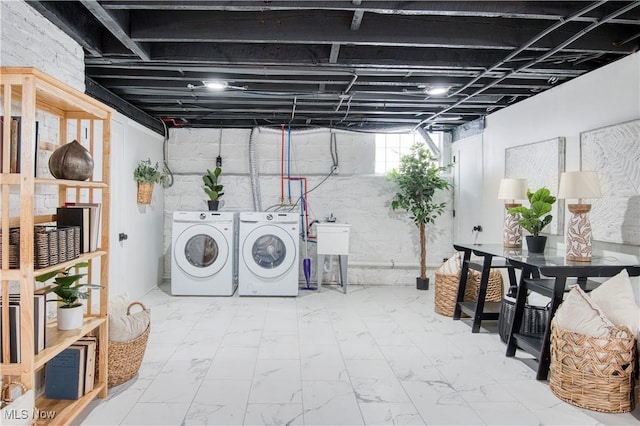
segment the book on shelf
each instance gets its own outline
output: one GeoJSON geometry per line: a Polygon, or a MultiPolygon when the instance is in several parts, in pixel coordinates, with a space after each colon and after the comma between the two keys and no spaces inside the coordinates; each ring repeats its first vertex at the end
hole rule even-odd
{"type": "Polygon", "coordinates": [[[70,346],[51,359],[46,365],[45,370],[45,397],[52,399],[76,400],[84,395],[84,378],[86,370],[85,347],[70,346]]]}
{"type": "Polygon", "coordinates": [[[99,243],[101,216],[101,203],[87,203],[73,202],[64,203],[66,208],[90,208],[89,231],[89,245],[90,251],[95,251],[99,248],[99,243]]]}
{"type": "MultiPolygon", "coordinates": [[[[10,298],[8,307],[9,313],[9,359],[6,361],[3,344],[4,339],[0,339],[0,358],[3,363],[9,362],[10,363],[19,363],[21,360],[21,350],[20,345],[21,341],[20,312],[19,300],[12,300],[10,298]]],[[[0,309],[0,328],[1,330],[3,325],[2,323],[4,316],[4,305],[0,309]]]]}
{"type": "MultiPolygon", "coordinates": [[[[34,353],[37,354],[46,347],[46,294],[34,294],[34,353]]],[[[10,326],[10,345],[11,351],[10,362],[20,362],[20,308],[20,298],[19,294],[9,294],[10,326]]]]}
{"type": "MultiPolygon", "coordinates": [[[[9,158],[9,173],[20,173],[20,124],[21,118],[18,116],[13,116],[8,120],[9,134],[9,140],[8,144],[9,150],[8,154],[9,158]]],[[[4,127],[7,120],[5,116],[0,116],[0,141],[2,141],[2,148],[0,151],[0,161],[2,157],[1,153],[4,152],[4,127]]]]}
{"type": "Polygon", "coordinates": [[[97,338],[92,336],[85,336],[72,345],[71,347],[81,347],[85,352],[85,356],[84,389],[84,395],[94,389],[96,360],[97,338]]]}
{"type": "Polygon", "coordinates": [[[72,226],[80,226],[80,252],[85,253],[90,252],[90,220],[91,208],[87,207],[74,207],[71,206],[67,207],[61,207],[57,208],[57,227],[72,226]]]}
{"type": "Polygon", "coordinates": [[[46,347],[46,294],[36,294],[34,296],[34,353],[37,354],[46,347]]]}

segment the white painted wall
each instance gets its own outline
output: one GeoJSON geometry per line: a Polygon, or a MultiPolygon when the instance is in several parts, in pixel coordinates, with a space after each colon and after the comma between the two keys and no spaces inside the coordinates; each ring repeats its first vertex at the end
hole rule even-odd
{"type": "Polygon", "coordinates": [[[163,137],[116,112],[112,121],[112,173],[111,180],[113,189],[111,194],[112,206],[110,241],[111,246],[110,283],[111,296],[127,292],[131,300],[135,300],[158,285],[162,280],[163,271],[162,258],[162,235],[160,231],[163,227],[164,189],[161,185],[155,185],[151,205],[137,205],[137,185],[133,178],[133,172],[140,160],[151,159],[153,163],[162,164],[162,151],[163,137]],[[127,234],[127,240],[119,241],[119,233],[127,234]]]}
{"type": "MultiPolygon", "coordinates": [[[[139,209],[136,203],[136,188],[132,173],[138,159],[149,158],[161,160],[163,138],[121,115],[116,113],[112,123],[111,206],[111,221],[110,292],[111,296],[127,291],[134,300],[158,284],[162,278],[162,227],[164,203],[163,188],[156,189],[152,205],[145,209],[139,209]],[[117,238],[119,232],[129,233],[128,241],[119,245],[117,238]]],[[[84,91],[84,56],[82,47],[21,0],[0,1],[0,62],[2,66],[34,67],[80,91],[84,91]]],[[[49,212],[58,205],[57,192],[51,193],[51,187],[38,187],[35,208],[38,213],[49,212]]],[[[51,121],[44,115],[38,114],[39,130],[43,140],[57,140],[59,131],[57,121],[51,121]]],[[[51,152],[39,151],[37,175],[42,177],[49,176],[47,162],[51,152]]],[[[14,194],[12,194],[11,205],[16,205],[14,194]]]]}
{"type": "MultiPolygon", "coordinates": [[[[341,222],[351,224],[348,282],[362,284],[382,284],[415,285],[415,279],[419,272],[419,248],[418,229],[404,214],[391,211],[390,204],[394,191],[385,176],[373,174],[375,144],[373,134],[336,132],[340,173],[329,178],[309,194],[310,220],[323,220],[332,213],[341,222]]],[[[219,129],[186,129],[171,129],[168,152],[169,164],[175,175],[175,184],[166,190],[165,217],[165,275],[170,274],[171,215],[177,210],[206,210],[205,194],[202,188],[201,176],[207,168],[213,169],[219,150],[223,159],[223,172],[220,182],[225,185],[224,206],[221,210],[240,211],[253,211],[248,155],[250,130],[224,129],[221,134],[219,129]]],[[[326,129],[292,133],[291,176],[307,176],[309,190],[321,183],[331,169],[330,132],[326,129]]],[[[280,206],[281,131],[262,128],[254,136],[256,147],[262,210],[280,206]]],[[[432,267],[439,266],[443,257],[451,255],[452,214],[448,210],[428,232],[428,262],[432,267]]],[[[316,271],[316,245],[309,243],[308,255],[312,260],[312,270],[316,271]]],[[[297,200],[300,191],[298,183],[292,183],[293,203],[297,200]]],[[[450,201],[451,194],[442,193],[443,200],[450,201]]],[[[285,203],[288,203],[288,188],[285,184],[285,203]]],[[[301,282],[305,282],[301,267],[301,282]]],[[[305,252],[301,245],[301,259],[305,252]]]]}
{"type": "MultiPolygon", "coordinates": [[[[478,241],[488,243],[501,241],[502,223],[504,210],[502,201],[496,199],[497,189],[504,174],[505,148],[532,143],[562,136],[566,138],[566,171],[580,170],[580,132],[640,118],[640,53],[637,53],[490,115],[486,119],[486,126],[483,136],[483,167],[484,171],[483,196],[485,203],[481,206],[464,204],[466,200],[461,200],[462,205],[457,207],[477,210],[485,228],[478,241]]],[[[638,253],[639,248],[607,245],[611,248],[638,253]]],[[[455,144],[464,144],[464,140],[455,144]]]]}

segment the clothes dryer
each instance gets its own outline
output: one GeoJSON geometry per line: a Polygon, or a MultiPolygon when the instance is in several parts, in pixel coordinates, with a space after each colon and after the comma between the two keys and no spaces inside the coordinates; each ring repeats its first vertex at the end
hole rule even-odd
{"type": "Polygon", "coordinates": [[[172,243],[171,291],[173,295],[232,296],[237,288],[236,236],[237,230],[237,213],[232,212],[202,211],[191,212],[187,211],[178,211],[173,213],[172,243]]]}
{"type": "Polygon", "coordinates": [[[297,296],[299,281],[299,213],[269,212],[240,212],[239,217],[239,264],[238,273],[239,287],[238,292],[240,296],[297,296]]]}

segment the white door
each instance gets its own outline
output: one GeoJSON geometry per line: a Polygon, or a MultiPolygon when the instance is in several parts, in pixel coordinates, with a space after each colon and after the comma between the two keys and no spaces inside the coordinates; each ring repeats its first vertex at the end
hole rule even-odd
{"type": "Polygon", "coordinates": [[[119,165],[123,164],[124,156],[125,124],[118,119],[119,115],[115,113],[111,123],[111,185],[110,189],[111,193],[110,204],[111,204],[110,233],[110,297],[112,298],[125,292],[127,280],[126,276],[127,266],[126,261],[127,257],[124,241],[119,241],[119,234],[125,232],[126,224],[124,221],[125,216],[119,213],[123,207],[122,191],[124,178],[119,165]]]}
{"type": "Polygon", "coordinates": [[[467,243],[482,242],[482,231],[477,228],[484,226],[481,222],[483,201],[482,197],[483,189],[483,140],[482,135],[477,135],[452,144],[452,154],[455,162],[454,177],[454,242],[467,243]]]}

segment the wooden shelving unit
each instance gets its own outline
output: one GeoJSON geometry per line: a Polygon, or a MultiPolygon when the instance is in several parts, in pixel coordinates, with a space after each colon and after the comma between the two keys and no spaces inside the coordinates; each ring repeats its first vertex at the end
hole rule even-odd
{"type": "MultiPolygon", "coordinates": [[[[1,333],[3,362],[0,366],[3,383],[18,382],[37,394],[36,377],[50,360],[81,337],[90,334],[98,337],[96,379],[94,389],[77,400],[50,400],[41,396],[35,400],[35,409],[39,412],[48,412],[50,417],[37,419],[37,424],[68,424],[96,397],[103,398],[107,396],[108,352],[108,298],[109,222],[110,200],[109,186],[110,166],[110,126],[112,110],[98,101],[32,68],[16,68],[0,67],[0,93],[3,117],[20,117],[20,173],[10,173],[10,143],[3,143],[0,164],[0,229],[2,233],[1,290],[2,322],[1,333]],[[34,213],[37,199],[42,193],[41,187],[49,187],[44,190],[46,197],[57,196],[57,207],[71,201],[100,203],[102,211],[100,216],[101,236],[98,250],[83,254],[78,258],[42,269],[34,269],[34,225],[55,222],[55,206],[48,212],[34,213]],[[90,265],[87,272],[90,282],[101,284],[103,288],[94,291],[88,302],[83,326],[78,330],[58,331],[55,319],[47,324],[45,349],[34,356],[34,317],[33,294],[43,290],[36,288],[35,278],[48,272],[72,266],[81,261],[89,261],[90,265]],[[84,141],[94,159],[94,176],[87,181],[71,181],[35,176],[35,161],[37,148],[54,149],[73,140],[84,141]],[[19,288],[20,302],[20,363],[9,363],[10,344],[8,303],[11,286],[12,294],[19,288]],[[9,269],[9,229],[20,227],[19,269],[9,269]],[[46,123],[41,123],[39,134],[48,131],[45,144],[41,143],[37,147],[36,121],[43,116],[46,123]]],[[[10,126],[2,126],[2,141],[10,141],[10,126]]]]}

